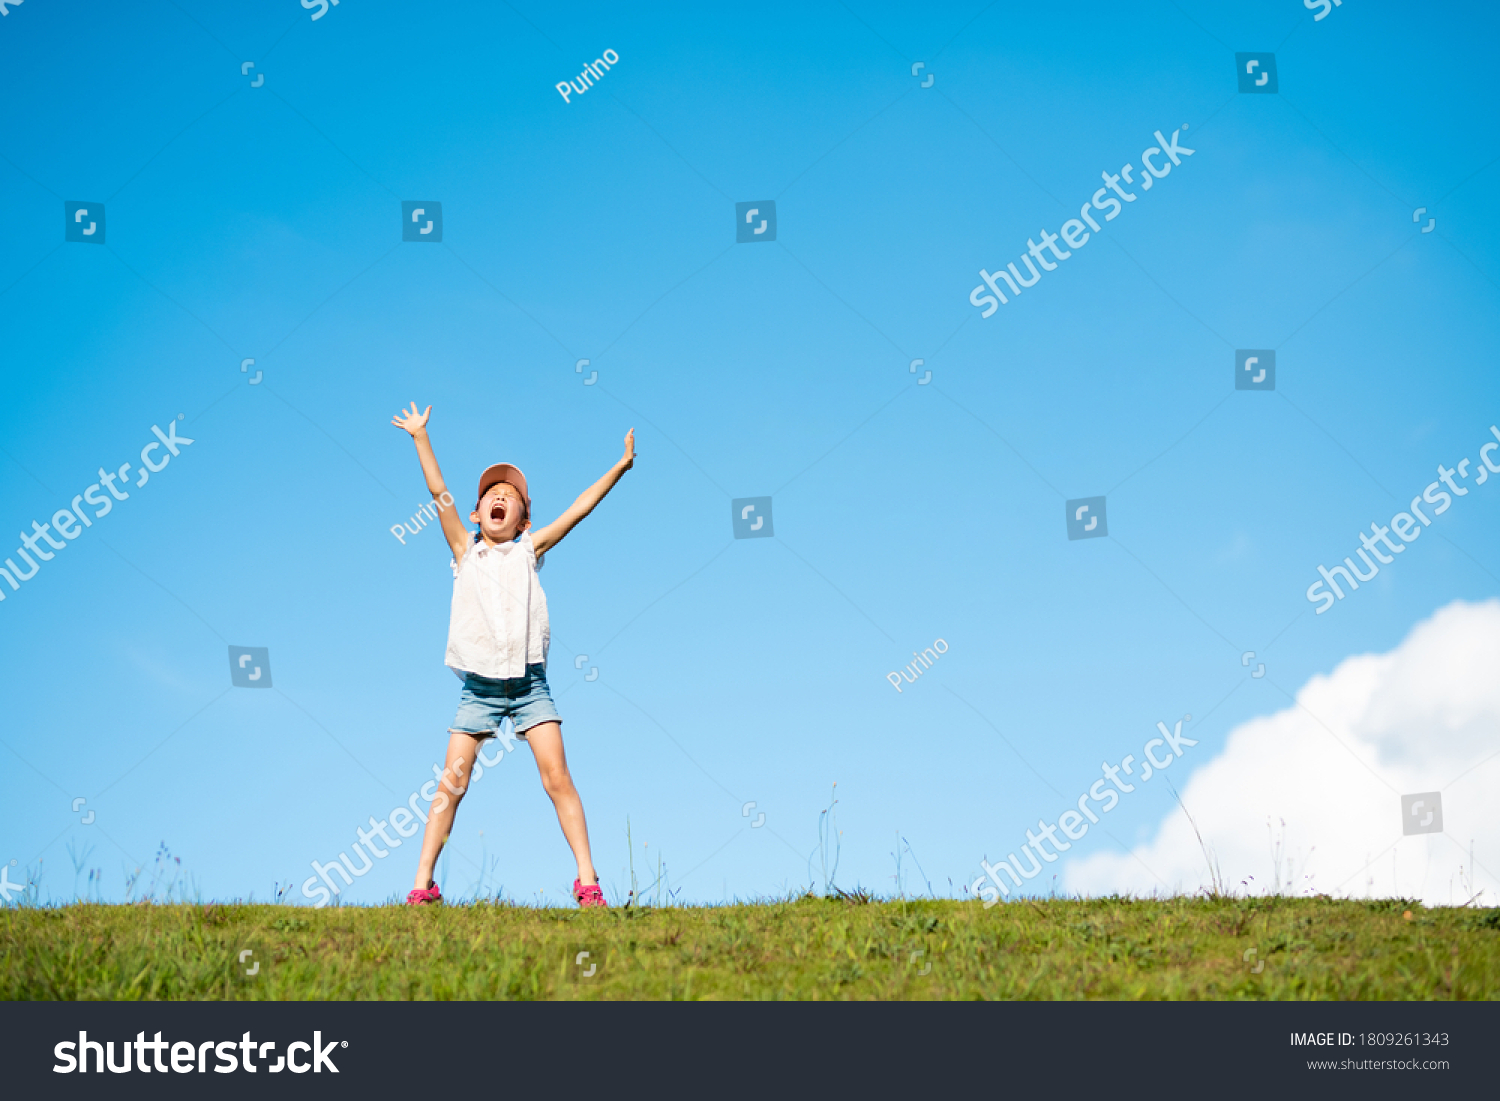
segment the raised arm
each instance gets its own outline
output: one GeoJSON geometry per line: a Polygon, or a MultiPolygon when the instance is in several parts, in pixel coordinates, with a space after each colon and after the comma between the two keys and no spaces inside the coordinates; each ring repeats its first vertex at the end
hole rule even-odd
{"type": "Polygon", "coordinates": [[[425,428],[431,411],[431,406],[419,413],[414,401],[409,412],[404,410],[393,417],[392,424],[408,432],[413,439],[428,489],[436,503],[444,536],[456,560],[462,561],[472,537],[459,518],[455,499],[447,490],[425,428]],[[444,496],[449,503],[444,504],[444,496]]]}
{"type": "Polygon", "coordinates": [[[538,557],[557,544],[602,500],[634,462],[634,431],[632,427],[625,438],[623,456],[608,472],[581,494],[565,512],[550,524],[532,533],[533,544],[538,557]]]}

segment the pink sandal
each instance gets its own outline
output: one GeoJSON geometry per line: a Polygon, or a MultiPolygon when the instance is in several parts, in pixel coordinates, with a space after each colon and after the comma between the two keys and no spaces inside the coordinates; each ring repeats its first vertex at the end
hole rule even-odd
{"type": "Polygon", "coordinates": [[[434,882],[429,889],[414,889],[407,895],[406,904],[412,906],[423,905],[441,902],[442,898],[438,885],[434,882]]]}
{"type": "Polygon", "coordinates": [[[573,895],[575,899],[582,908],[608,908],[602,891],[598,884],[582,885],[579,879],[575,879],[573,886],[573,895]]]}

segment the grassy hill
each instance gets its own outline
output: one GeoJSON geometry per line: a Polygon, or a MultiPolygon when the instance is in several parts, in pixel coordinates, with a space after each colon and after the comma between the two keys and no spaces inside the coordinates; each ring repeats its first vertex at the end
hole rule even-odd
{"type": "Polygon", "coordinates": [[[1424,909],[1413,902],[1310,899],[1023,900],[985,909],[978,902],[942,900],[870,901],[807,897],[753,904],[580,912],[486,903],[418,909],[397,906],[316,910],[272,905],[80,905],[0,910],[0,999],[1043,999],[1494,999],[1500,995],[1500,910],[1424,909]]]}

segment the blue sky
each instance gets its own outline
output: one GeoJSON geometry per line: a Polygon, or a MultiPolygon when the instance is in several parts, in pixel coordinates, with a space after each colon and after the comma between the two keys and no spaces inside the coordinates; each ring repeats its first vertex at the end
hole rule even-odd
{"type": "MultiPolygon", "coordinates": [[[[438,535],[390,535],[427,498],[410,442],[388,420],[407,401],[433,404],[433,445],[462,504],[487,463],[518,463],[546,520],[608,468],[634,425],[638,465],[542,570],[554,627],[550,676],[603,881],[613,900],[627,887],[626,816],[643,885],[662,853],[680,899],[703,902],[806,887],[821,812],[838,782],[839,884],[891,891],[899,833],[940,895],[974,879],[981,854],[997,855],[1165,721],[1191,712],[1205,761],[1236,723],[1285,707],[1300,685],[1352,654],[1387,650],[1441,605],[1497,594],[1494,494],[1466,497],[1375,581],[1319,616],[1304,590],[1424,487],[1483,443],[1500,414],[1495,348],[1500,244],[1487,202],[1500,177],[1488,53],[1500,15],[1479,4],[1442,5],[1411,21],[1351,0],[1319,20],[1298,1],[1118,6],[820,4],[733,10],[453,3],[440,8],[346,0],[316,21],[297,3],[27,1],[0,20],[0,87],[9,108],[0,151],[0,317],[7,416],[0,513],[28,532],[175,423],[193,444],[65,547],[17,592],[1,586],[0,863],[45,867],[43,895],[72,895],[68,845],[90,847],[108,899],[165,843],[207,898],[243,897],[302,880],[432,776],[459,687],[442,663],[451,577],[438,535]],[[1192,154],[1055,271],[987,319],[968,302],[971,287],[1076,213],[1110,173],[1182,125],[1192,154]],[[775,538],[733,539],[730,500],[772,495],[775,538]],[[63,242],[64,201],[106,205],[105,246],[63,242]],[[1235,349],[1276,349],[1275,392],[1235,390],[1235,349]],[[1106,495],[1108,538],[1068,540],[1064,501],[1106,495]],[[1237,93],[1235,52],[1275,52],[1278,94],[1237,93]],[[735,244],[735,202],[776,202],[776,241],[735,244]],[[268,647],[272,689],[232,688],[227,650],[268,647]],[[404,200],[442,203],[442,242],[401,242],[404,200]],[[948,653],[899,694],[885,677],[941,637],[948,653]],[[581,97],[554,90],[609,47],[621,60],[581,97]]],[[[573,865],[525,750],[479,784],[459,814],[444,893],[502,886],[510,898],[564,901],[573,865]]],[[[1162,788],[1134,795],[1075,855],[1135,844],[1176,808],[1162,788]]],[[[408,844],[343,894],[347,902],[405,893],[416,855],[408,844]]]]}

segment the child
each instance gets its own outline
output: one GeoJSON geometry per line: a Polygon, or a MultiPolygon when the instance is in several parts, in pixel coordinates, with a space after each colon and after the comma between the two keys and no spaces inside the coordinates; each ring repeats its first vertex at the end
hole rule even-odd
{"type": "Polygon", "coordinates": [[[564,834],[578,865],[572,893],[581,907],[606,907],[592,864],[583,809],[566,763],[558,715],[550,695],[544,668],[550,636],[546,599],[536,576],[545,553],[563,539],[608,493],[634,461],[633,428],[626,434],[623,457],[551,524],[532,534],[530,498],[525,477],[513,464],[497,463],[481,474],[475,508],[469,519],[480,527],[473,536],[458,518],[425,430],[432,406],[419,414],[415,402],[391,421],[412,435],[429,491],[438,506],[442,530],[453,554],[454,584],[446,662],[464,681],[458,711],[450,733],[441,787],[430,808],[414,888],[406,899],[410,906],[442,900],[432,873],[466,789],[470,766],[482,741],[493,736],[504,718],[511,717],[517,737],[531,746],[546,793],[552,798],[564,834]]]}

